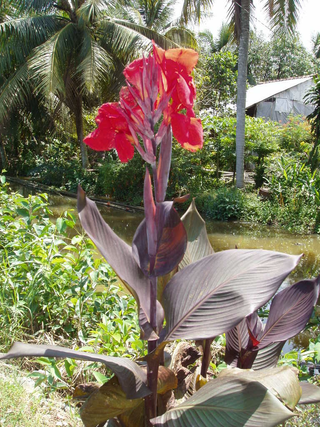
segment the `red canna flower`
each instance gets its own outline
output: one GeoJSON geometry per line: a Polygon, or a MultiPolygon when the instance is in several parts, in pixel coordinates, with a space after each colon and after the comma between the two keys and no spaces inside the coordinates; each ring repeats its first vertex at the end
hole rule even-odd
{"type": "Polygon", "coordinates": [[[116,148],[121,162],[126,162],[134,156],[134,145],[145,161],[153,164],[156,156],[156,147],[162,140],[168,126],[172,125],[173,134],[182,147],[194,152],[203,145],[203,133],[200,119],[196,119],[193,110],[193,106],[196,94],[191,73],[198,60],[198,54],[190,49],[171,49],[167,51],[157,47],[153,42],[153,56],[136,60],[127,66],[124,71],[128,86],[121,89],[120,96],[120,103],[111,103],[105,104],[100,108],[96,121],[99,127],[85,138],[84,142],[96,150],[109,150],[116,148]],[[154,130],[157,122],[163,115],[163,121],[156,135],[154,130]]]}
{"type": "Polygon", "coordinates": [[[122,162],[127,162],[132,159],[134,152],[134,139],[131,133],[127,122],[123,114],[119,103],[108,103],[103,105],[99,108],[96,122],[99,127],[95,130],[84,139],[84,142],[93,149],[99,151],[108,151],[114,148],[117,150],[119,158],[122,162]]]}
{"type": "Polygon", "coordinates": [[[203,146],[203,133],[201,120],[194,117],[193,106],[196,96],[196,92],[191,73],[197,63],[198,55],[194,50],[188,49],[170,49],[166,51],[158,47],[153,42],[153,48],[154,56],[162,71],[163,82],[160,94],[171,92],[172,102],[168,106],[164,113],[164,121],[166,125],[171,123],[173,134],[177,140],[182,146],[190,151],[195,151],[203,146]]]}
{"type": "Polygon", "coordinates": [[[203,146],[203,130],[201,120],[197,118],[187,115],[177,113],[173,113],[171,117],[172,131],[173,134],[182,147],[192,152],[196,151],[203,146]]]}

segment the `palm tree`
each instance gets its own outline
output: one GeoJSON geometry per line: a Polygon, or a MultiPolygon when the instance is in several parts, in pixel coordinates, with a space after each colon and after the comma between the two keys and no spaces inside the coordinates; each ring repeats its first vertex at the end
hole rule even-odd
{"type": "MultiPolygon", "coordinates": [[[[238,76],[237,87],[237,120],[236,143],[237,164],[236,167],[236,183],[238,188],[242,188],[244,184],[244,153],[245,131],[245,113],[246,93],[247,71],[248,53],[250,30],[250,19],[254,4],[253,0],[224,0],[230,2],[229,14],[230,22],[234,29],[236,38],[239,44],[238,76]]],[[[270,21],[274,31],[286,31],[292,33],[296,25],[298,16],[301,6],[302,0],[263,0],[265,9],[269,15],[270,21]]],[[[214,0],[184,0],[183,11],[181,18],[186,23],[191,17],[199,21],[201,17],[201,12],[214,4],[214,0]]]]}
{"type": "Polygon", "coordinates": [[[14,14],[10,19],[6,16],[0,26],[0,75],[5,79],[0,84],[0,124],[12,109],[19,107],[34,93],[41,93],[46,101],[55,107],[65,104],[73,116],[80,148],[83,168],[88,166],[87,150],[83,140],[83,104],[87,94],[97,92],[97,87],[105,90],[109,83],[114,88],[119,86],[117,82],[127,61],[131,60],[135,49],[144,47],[141,35],[153,39],[164,48],[176,46],[174,42],[162,35],[156,30],[120,18],[125,10],[129,10],[128,4],[104,0],[7,0],[14,14]]]}

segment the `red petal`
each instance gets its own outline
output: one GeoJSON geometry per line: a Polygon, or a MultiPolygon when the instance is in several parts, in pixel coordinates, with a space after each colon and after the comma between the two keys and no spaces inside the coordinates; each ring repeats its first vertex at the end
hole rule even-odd
{"type": "Polygon", "coordinates": [[[119,158],[121,162],[125,163],[132,159],[134,154],[134,148],[131,142],[133,142],[133,138],[128,135],[126,135],[122,133],[118,133],[115,138],[115,147],[118,153],[119,158]]]}
{"type": "Polygon", "coordinates": [[[136,87],[136,88],[141,89],[141,78],[143,70],[143,59],[137,59],[131,63],[125,68],[123,73],[125,77],[128,82],[136,87]]]}
{"type": "Polygon", "coordinates": [[[156,45],[154,41],[152,41],[153,47],[153,53],[156,60],[160,65],[162,64],[165,58],[165,50],[157,46],[156,45]]]}
{"type": "Polygon", "coordinates": [[[256,338],[254,336],[250,329],[248,327],[248,331],[251,342],[252,340],[253,347],[257,347],[259,345],[260,341],[256,338]]]}
{"type": "Polygon", "coordinates": [[[93,149],[97,151],[108,151],[114,148],[115,133],[114,130],[110,129],[101,130],[101,128],[98,128],[87,136],[88,137],[84,138],[84,142],[93,149]]]}
{"type": "Polygon", "coordinates": [[[201,120],[193,117],[186,116],[182,114],[174,113],[172,116],[172,128],[173,134],[182,147],[192,152],[196,151],[203,146],[203,131],[202,127],[201,120]]]}

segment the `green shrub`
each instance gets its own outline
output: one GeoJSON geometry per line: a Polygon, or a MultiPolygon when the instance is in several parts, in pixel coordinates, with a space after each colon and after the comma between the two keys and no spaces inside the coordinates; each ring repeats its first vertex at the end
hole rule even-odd
{"type": "Polygon", "coordinates": [[[198,209],[202,212],[209,218],[223,221],[241,219],[243,215],[243,212],[245,204],[245,199],[243,193],[239,189],[231,187],[225,187],[225,186],[209,193],[204,194],[197,199],[197,205],[198,209]]]}
{"type": "MultiPolygon", "coordinates": [[[[75,219],[71,213],[66,213],[54,223],[51,218],[51,213],[48,207],[47,198],[44,194],[25,198],[16,193],[8,193],[6,185],[0,185],[0,268],[2,280],[0,291],[0,334],[2,346],[7,346],[16,339],[29,334],[35,335],[40,331],[48,332],[65,339],[73,339],[84,344],[94,331],[101,335],[105,327],[104,316],[107,311],[113,314],[107,328],[114,331],[114,336],[123,332],[122,328],[132,331],[133,341],[137,341],[139,337],[134,299],[127,296],[121,298],[114,293],[112,286],[115,276],[109,265],[96,256],[96,251],[90,239],[81,235],[75,234],[75,219]],[[124,324],[120,324],[115,318],[120,311],[124,314],[124,324]]],[[[134,342],[132,351],[140,351],[139,343],[134,342]]],[[[119,352],[116,341],[111,340],[115,352],[119,352]]],[[[105,337],[100,337],[100,344],[105,337]]]]}
{"type": "Polygon", "coordinates": [[[117,159],[115,159],[113,153],[108,152],[102,166],[100,167],[97,182],[97,194],[102,194],[107,195],[118,201],[137,206],[142,203],[143,195],[144,169],[144,163],[139,155],[135,155],[131,161],[127,163],[122,163],[117,159]]]}

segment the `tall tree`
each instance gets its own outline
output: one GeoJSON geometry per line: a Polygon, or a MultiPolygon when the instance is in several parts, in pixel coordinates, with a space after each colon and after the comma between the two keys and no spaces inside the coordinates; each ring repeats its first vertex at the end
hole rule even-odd
{"type": "Polygon", "coordinates": [[[22,105],[34,92],[43,94],[46,101],[54,105],[58,102],[66,104],[74,119],[80,148],[83,168],[88,166],[87,150],[83,142],[83,102],[87,94],[94,92],[107,81],[114,79],[115,73],[119,77],[125,64],[123,60],[131,60],[134,49],[143,45],[139,34],[154,40],[164,48],[173,47],[175,43],[151,28],[147,28],[142,25],[133,25],[128,21],[120,19],[126,6],[124,2],[120,8],[119,3],[105,0],[80,0],[76,1],[60,0],[7,0],[15,16],[5,16],[0,28],[0,76],[5,76],[0,88],[0,123],[12,109],[22,105]]]}
{"type": "MultiPolygon", "coordinates": [[[[237,169],[237,187],[242,188],[244,184],[244,160],[243,160],[245,129],[245,110],[246,92],[247,70],[250,20],[252,9],[254,6],[254,0],[225,0],[230,4],[229,15],[231,23],[234,28],[236,37],[239,42],[238,79],[237,88],[237,169]]],[[[273,30],[276,32],[282,31],[292,33],[296,25],[299,12],[301,6],[302,0],[260,0],[264,2],[264,8],[268,13],[273,30]]],[[[192,15],[198,20],[201,18],[201,11],[211,6],[214,0],[184,0],[182,19],[188,21],[192,15]]]]}

